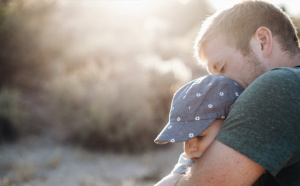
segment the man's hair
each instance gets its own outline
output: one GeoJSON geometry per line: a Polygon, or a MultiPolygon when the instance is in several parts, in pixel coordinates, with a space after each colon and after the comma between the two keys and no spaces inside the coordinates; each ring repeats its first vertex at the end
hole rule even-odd
{"type": "Polygon", "coordinates": [[[205,20],[198,36],[195,41],[194,49],[195,55],[198,59],[201,57],[205,43],[220,34],[224,36],[228,45],[237,49],[245,56],[249,54],[251,51],[249,44],[251,38],[259,27],[264,26],[271,30],[272,36],[276,38],[279,43],[282,50],[287,52],[292,55],[299,52],[299,46],[296,28],[295,27],[290,17],[280,9],[269,3],[262,1],[245,1],[243,2],[223,11],[216,13],[205,20]]]}

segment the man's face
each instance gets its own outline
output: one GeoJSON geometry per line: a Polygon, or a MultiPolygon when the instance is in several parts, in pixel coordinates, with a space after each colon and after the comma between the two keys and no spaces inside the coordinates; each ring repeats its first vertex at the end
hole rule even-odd
{"type": "Polygon", "coordinates": [[[206,43],[204,48],[202,57],[207,64],[207,69],[210,74],[216,74],[223,75],[234,80],[240,84],[244,89],[259,76],[263,74],[263,73],[267,71],[254,52],[251,52],[248,56],[243,56],[241,52],[234,48],[229,46],[226,43],[224,36],[220,35],[211,40],[206,43]]]}

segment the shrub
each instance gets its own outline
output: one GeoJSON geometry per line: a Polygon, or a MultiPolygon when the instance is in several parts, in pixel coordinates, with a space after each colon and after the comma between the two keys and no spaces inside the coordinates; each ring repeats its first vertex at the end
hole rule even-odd
{"type": "Polygon", "coordinates": [[[0,1],[0,61],[1,65],[0,72],[0,87],[9,87],[29,89],[30,90],[40,88],[41,82],[49,77],[49,63],[51,56],[54,57],[61,48],[50,44],[43,44],[43,40],[44,28],[51,14],[52,7],[51,3],[47,3],[44,1],[39,3],[35,3],[24,0],[12,0],[8,1],[0,1]]]}
{"type": "Polygon", "coordinates": [[[1,141],[8,140],[13,140],[17,138],[19,136],[23,135],[29,131],[31,131],[30,130],[29,126],[25,124],[28,123],[29,115],[29,114],[23,106],[22,106],[19,92],[15,91],[4,88],[0,90],[0,124],[1,130],[0,137],[1,141]]]}
{"type": "Polygon", "coordinates": [[[155,147],[153,140],[168,120],[168,114],[171,101],[175,86],[180,82],[171,71],[166,73],[162,73],[153,68],[147,69],[136,63],[124,63],[112,61],[109,65],[102,66],[97,62],[90,62],[76,70],[68,74],[63,73],[56,77],[58,78],[47,85],[47,89],[50,94],[49,98],[52,102],[54,114],[64,125],[59,127],[57,130],[64,130],[67,140],[75,144],[79,144],[90,149],[94,149],[136,152],[155,147]]]}

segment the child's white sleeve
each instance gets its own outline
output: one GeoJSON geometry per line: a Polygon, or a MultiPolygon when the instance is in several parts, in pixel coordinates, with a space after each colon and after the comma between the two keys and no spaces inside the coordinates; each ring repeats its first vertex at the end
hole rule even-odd
{"type": "Polygon", "coordinates": [[[173,169],[170,174],[165,177],[153,186],[175,186],[180,179],[182,175],[188,171],[190,167],[194,164],[194,161],[188,158],[184,152],[180,155],[178,162],[173,169]]]}
{"type": "Polygon", "coordinates": [[[182,174],[186,173],[189,168],[194,164],[194,161],[188,158],[186,154],[183,152],[180,156],[178,162],[175,166],[171,172],[172,173],[178,173],[182,174]]]}
{"type": "Polygon", "coordinates": [[[182,175],[183,174],[177,173],[171,173],[165,177],[153,186],[175,186],[180,179],[182,175]]]}

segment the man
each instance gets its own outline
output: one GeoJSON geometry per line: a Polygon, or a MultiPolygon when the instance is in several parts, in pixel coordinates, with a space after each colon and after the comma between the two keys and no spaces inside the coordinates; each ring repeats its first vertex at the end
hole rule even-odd
{"type": "Polygon", "coordinates": [[[225,121],[221,130],[216,139],[204,154],[195,163],[191,169],[191,173],[182,177],[177,185],[225,185],[232,186],[251,185],[266,171],[271,174],[279,185],[300,185],[300,65],[300,53],[298,40],[295,28],[288,16],[279,9],[268,3],[261,1],[245,1],[208,18],[204,24],[195,44],[196,57],[206,62],[209,73],[224,75],[238,82],[245,90],[232,107],[228,117],[225,121]]]}

